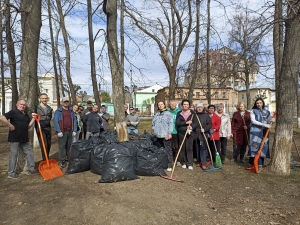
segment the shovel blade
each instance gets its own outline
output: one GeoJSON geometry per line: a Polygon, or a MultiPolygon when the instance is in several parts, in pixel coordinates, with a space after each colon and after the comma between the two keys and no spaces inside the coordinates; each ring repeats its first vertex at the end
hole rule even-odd
{"type": "Polygon", "coordinates": [[[49,164],[49,167],[46,161],[42,161],[39,165],[38,169],[40,174],[41,174],[44,180],[49,180],[58,177],[62,176],[63,174],[61,170],[58,165],[57,161],[53,159],[49,159],[51,160],[48,160],[49,164]]]}

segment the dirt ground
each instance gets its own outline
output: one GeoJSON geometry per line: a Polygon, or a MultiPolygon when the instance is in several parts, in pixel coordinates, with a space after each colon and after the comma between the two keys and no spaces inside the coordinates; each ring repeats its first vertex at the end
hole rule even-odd
{"type": "MultiPolygon", "coordinates": [[[[98,183],[100,176],[94,174],[89,171],[71,175],[65,175],[45,182],[39,174],[31,176],[21,174],[22,178],[17,180],[7,179],[7,167],[9,151],[9,145],[6,141],[7,137],[7,128],[0,127],[0,220],[0,224],[20,224],[24,225],[37,224],[105,224],[117,225],[146,224],[172,225],[179,224],[260,224],[300,224],[300,167],[295,168],[288,177],[274,176],[265,169],[258,175],[245,170],[244,165],[234,163],[227,160],[222,169],[206,173],[197,167],[192,171],[176,167],[174,177],[182,179],[184,183],[173,182],[159,177],[141,177],[137,180],[106,184],[98,183]]],[[[54,136],[51,158],[58,159],[56,137],[54,136]]],[[[35,154],[36,166],[41,159],[40,149],[36,149],[35,154]]],[[[232,141],[228,142],[228,159],[232,154],[232,141]]],[[[293,149],[294,159],[300,164],[298,156],[293,149]]],[[[300,137],[295,140],[300,145],[300,137]]]]}

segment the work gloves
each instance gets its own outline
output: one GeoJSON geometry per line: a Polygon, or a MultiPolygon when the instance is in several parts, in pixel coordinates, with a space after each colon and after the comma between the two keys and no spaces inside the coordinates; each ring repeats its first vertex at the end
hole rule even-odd
{"type": "Polygon", "coordinates": [[[63,133],[61,132],[56,135],[59,137],[63,137],[63,133]]]}
{"type": "Polygon", "coordinates": [[[73,137],[76,136],[76,132],[73,132],[72,135],[73,137]]]}

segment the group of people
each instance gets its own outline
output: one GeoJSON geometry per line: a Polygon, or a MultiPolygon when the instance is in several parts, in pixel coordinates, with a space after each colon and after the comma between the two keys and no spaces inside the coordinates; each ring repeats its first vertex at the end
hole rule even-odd
{"type": "MultiPolygon", "coordinates": [[[[70,102],[68,97],[62,97],[61,106],[53,113],[53,109],[47,104],[49,99],[47,94],[43,93],[39,96],[40,103],[37,106],[35,113],[32,113],[32,120],[26,111],[27,104],[25,100],[19,99],[16,105],[16,109],[11,110],[0,117],[0,121],[4,124],[9,127],[8,143],[10,141],[10,151],[8,167],[8,178],[17,179],[19,178],[15,170],[19,148],[25,153],[28,167],[28,175],[36,173],[35,167],[33,150],[29,143],[28,130],[34,125],[35,119],[34,120],[35,114],[40,114],[40,124],[47,156],[49,158],[50,151],[51,147],[52,135],[51,121],[53,116],[54,128],[58,138],[59,157],[60,167],[65,168],[68,162],[69,152],[72,143],[81,139],[88,139],[89,137],[99,135],[101,131],[109,130],[109,126],[108,122],[110,118],[109,114],[106,110],[106,106],[102,104],[100,112],[98,106],[92,104],[92,101],[87,101],[87,108],[85,109],[81,106],[76,105],[70,106],[70,102]]],[[[39,142],[41,147],[41,151],[43,160],[47,159],[44,153],[41,137],[39,133],[39,129],[36,129],[39,142]]],[[[35,123],[37,127],[39,125],[35,123]]]]}
{"type": "MultiPolygon", "coordinates": [[[[220,157],[223,165],[226,159],[227,143],[232,137],[234,146],[233,161],[243,163],[248,146],[249,168],[253,167],[253,161],[254,157],[258,151],[264,136],[265,136],[267,129],[271,127],[271,115],[269,111],[265,109],[265,104],[263,98],[257,98],[251,111],[247,111],[246,103],[240,102],[237,106],[237,110],[233,115],[232,120],[229,115],[224,110],[224,104],[212,105],[205,106],[204,104],[200,103],[195,106],[191,105],[190,101],[185,99],[180,103],[181,109],[177,108],[177,103],[174,101],[170,101],[168,110],[164,102],[157,102],[157,111],[152,122],[152,128],[157,138],[159,145],[166,148],[169,162],[167,171],[172,171],[173,163],[177,157],[177,164],[185,168],[193,170],[193,159],[196,158],[196,166],[206,170],[208,164],[215,163],[217,153],[220,157]],[[206,159],[210,151],[212,162],[206,159]],[[177,154],[180,149],[180,155],[177,154]]],[[[264,164],[264,158],[269,157],[269,146],[267,141],[263,148],[262,152],[259,159],[259,167],[261,168],[264,164]]]]}
{"type": "MultiPolygon", "coordinates": [[[[242,102],[238,104],[237,109],[232,118],[224,111],[224,104],[218,104],[217,109],[212,105],[205,106],[204,104],[200,103],[193,108],[189,100],[185,99],[181,101],[181,109],[177,108],[177,103],[174,101],[170,101],[168,110],[163,101],[157,103],[157,111],[152,122],[152,128],[159,144],[167,150],[168,162],[168,166],[167,171],[172,171],[174,159],[178,157],[178,165],[193,170],[193,158],[197,159],[197,166],[205,170],[207,165],[215,162],[217,152],[219,153],[223,164],[225,163],[227,142],[232,136],[235,148],[233,155],[234,162],[239,160],[243,163],[248,145],[249,167],[253,166],[253,159],[259,148],[267,129],[271,127],[271,115],[269,111],[265,109],[265,104],[262,98],[257,98],[251,111],[247,111],[247,106],[242,102]],[[207,160],[207,151],[210,151],[212,156],[212,162],[207,160]],[[181,150],[179,155],[176,153],[181,150]]],[[[70,106],[69,97],[62,97],[61,105],[54,113],[54,128],[58,136],[59,157],[60,167],[63,168],[67,166],[69,151],[72,143],[81,139],[88,139],[92,136],[99,136],[101,131],[109,130],[109,123],[110,115],[106,110],[106,106],[102,105],[100,111],[98,105],[93,105],[92,101],[87,101],[87,108],[85,109],[79,105],[70,106]]],[[[10,150],[8,170],[8,178],[16,179],[20,177],[15,172],[18,152],[20,148],[26,155],[28,167],[28,175],[36,173],[34,159],[33,148],[29,145],[28,130],[33,126],[35,114],[40,114],[40,125],[43,136],[47,156],[49,157],[51,146],[51,122],[53,113],[53,109],[47,104],[48,100],[48,94],[42,93],[35,113],[32,113],[32,120],[26,112],[26,101],[21,99],[17,102],[15,110],[11,110],[0,117],[0,121],[4,124],[9,127],[8,143],[10,141],[10,150]]],[[[140,119],[134,108],[130,105],[128,114],[128,105],[124,105],[128,134],[133,135],[138,134],[138,127],[140,119]]],[[[264,163],[264,158],[269,157],[269,146],[267,141],[263,148],[259,162],[259,166],[262,167],[264,163]]],[[[38,138],[41,146],[42,146],[39,129],[37,129],[38,138]]],[[[41,149],[43,161],[46,158],[43,149],[41,149]]]]}

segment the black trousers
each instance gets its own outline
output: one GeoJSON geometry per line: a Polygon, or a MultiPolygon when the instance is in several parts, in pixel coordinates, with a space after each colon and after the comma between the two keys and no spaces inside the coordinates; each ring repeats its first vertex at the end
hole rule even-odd
{"type": "MultiPolygon", "coordinates": [[[[48,128],[41,128],[43,136],[45,146],[47,155],[49,159],[49,157],[51,146],[51,137],[52,139],[51,131],[51,127],[46,127],[48,128]]],[[[39,142],[41,150],[43,160],[46,160],[41,139],[39,129],[36,129],[39,142]]]]}
{"type": "MultiPolygon", "coordinates": [[[[186,164],[188,166],[193,166],[193,143],[194,139],[193,135],[187,135],[185,140],[182,146],[181,152],[180,153],[182,161],[181,164],[186,164]]],[[[181,145],[183,141],[184,135],[185,134],[182,134],[178,133],[179,144],[181,145]]]]}
{"type": "Polygon", "coordinates": [[[220,153],[221,161],[224,162],[226,156],[227,148],[227,138],[225,137],[220,137],[220,153]]]}
{"type": "Polygon", "coordinates": [[[240,156],[240,160],[243,160],[245,155],[247,146],[240,146],[236,145],[236,148],[234,154],[234,158],[237,159],[238,157],[239,156],[240,156]]]}
{"type": "Polygon", "coordinates": [[[214,146],[213,140],[208,140],[209,145],[211,152],[213,160],[214,163],[216,159],[216,152],[217,150],[220,155],[220,140],[215,140],[215,142],[214,140],[215,144],[214,146]],[[216,144],[216,149],[215,147],[216,144]]]}

